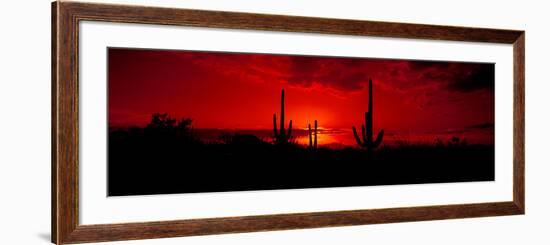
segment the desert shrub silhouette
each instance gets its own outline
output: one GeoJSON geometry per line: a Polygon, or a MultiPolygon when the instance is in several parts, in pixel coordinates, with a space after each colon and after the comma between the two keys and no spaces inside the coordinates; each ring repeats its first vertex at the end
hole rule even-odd
{"type": "Polygon", "coordinates": [[[191,126],[193,122],[191,118],[186,118],[184,117],[178,120],[174,119],[167,113],[154,113],[151,117],[151,121],[147,125],[144,130],[145,130],[145,135],[149,138],[153,138],[159,140],[174,140],[176,139],[184,141],[191,141],[196,140],[193,136],[192,128],[191,126]]]}
{"type": "Polygon", "coordinates": [[[145,127],[109,128],[108,161],[108,194],[114,196],[175,193],[283,189],[426,183],[473,181],[494,180],[494,145],[472,145],[461,139],[451,139],[445,145],[441,139],[433,144],[415,144],[408,142],[401,144],[381,146],[383,131],[380,132],[376,140],[372,140],[372,103],[370,103],[361,137],[355,132],[354,138],[359,138],[360,148],[350,146],[341,148],[331,148],[325,145],[316,145],[316,139],[319,132],[317,121],[306,129],[297,129],[293,132],[291,120],[287,131],[284,127],[284,89],[281,94],[280,131],[277,127],[277,114],[273,118],[273,136],[268,128],[264,129],[265,139],[246,131],[194,129],[192,118],[182,118],[178,120],[165,113],[153,113],[149,123],[145,127]],[[309,144],[301,145],[295,142],[294,135],[301,135],[309,136],[309,144]],[[364,148],[371,150],[378,146],[376,154],[365,154],[364,148]],[[375,164],[363,164],[369,162],[375,164]]]}

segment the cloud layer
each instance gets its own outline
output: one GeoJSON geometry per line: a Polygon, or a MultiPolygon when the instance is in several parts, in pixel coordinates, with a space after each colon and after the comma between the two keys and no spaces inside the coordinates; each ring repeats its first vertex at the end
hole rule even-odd
{"type": "Polygon", "coordinates": [[[255,81],[278,81],[305,88],[319,85],[339,91],[355,91],[363,89],[369,78],[375,80],[384,87],[397,90],[424,89],[434,89],[465,93],[481,90],[494,90],[494,64],[436,61],[393,60],[385,59],[352,58],[305,56],[296,56],[260,54],[219,53],[203,52],[180,52],[174,54],[191,61],[195,65],[207,70],[255,81]]]}

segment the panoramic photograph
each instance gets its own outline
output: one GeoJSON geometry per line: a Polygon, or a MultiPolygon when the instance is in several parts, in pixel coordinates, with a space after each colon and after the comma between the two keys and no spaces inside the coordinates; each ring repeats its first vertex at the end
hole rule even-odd
{"type": "Polygon", "coordinates": [[[494,181],[495,65],[491,63],[346,57],[200,51],[108,48],[108,196],[115,196],[266,190],[464,182],[494,181]]]}

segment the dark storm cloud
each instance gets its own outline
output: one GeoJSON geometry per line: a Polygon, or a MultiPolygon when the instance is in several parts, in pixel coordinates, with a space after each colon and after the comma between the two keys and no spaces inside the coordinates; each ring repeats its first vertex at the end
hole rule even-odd
{"type": "Polygon", "coordinates": [[[484,123],[471,125],[466,128],[470,129],[494,129],[494,123],[492,122],[487,122],[489,123],[484,123]]]}
{"type": "Polygon", "coordinates": [[[229,79],[238,78],[254,82],[284,82],[294,86],[307,88],[317,85],[345,92],[362,91],[370,78],[381,86],[398,91],[420,90],[428,96],[431,90],[446,90],[450,92],[457,92],[466,93],[481,90],[494,90],[494,64],[451,62],[378,59],[304,56],[230,53],[203,52],[187,52],[180,54],[183,58],[192,60],[196,64],[213,73],[224,75],[229,79]]]}
{"type": "Polygon", "coordinates": [[[407,61],[409,66],[411,70],[420,71],[424,70],[435,69],[439,70],[448,69],[451,65],[453,63],[447,62],[427,61],[414,61],[410,60],[412,61],[407,61]]]}
{"type": "Polygon", "coordinates": [[[281,80],[285,80],[290,84],[307,87],[311,87],[315,83],[340,90],[344,90],[348,91],[359,90],[363,88],[363,84],[369,79],[369,69],[365,66],[365,62],[355,59],[347,59],[327,58],[317,59],[313,57],[301,57],[291,57],[289,65],[290,69],[288,74],[283,74],[280,78],[281,80]]]}
{"type": "Polygon", "coordinates": [[[418,73],[424,79],[428,81],[432,81],[446,84],[446,88],[452,91],[465,92],[471,92],[479,90],[494,90],[494,82],[495,78],[494,73],[494,64],[469,63],[449,62],[414,61],[409,61],[409,66],[411,69],[411,73],[418,73]]]}
{"type": "Polygon", "coordinates": [[[458,91],[467,92],[481,90],[485,89],[490,90],[494,90],[495,75],[494,72],[494,64],[485,64],[487,65],[478,66],[468,71],[464,71],[461,76],[457,76],[457,79],[452,80],[448,87],[452,90],[456,90],[458,91]]]}
{"type": "Polygon", "coordinates": [[[494,64],[424,61],[391,60],[343,58],[291,57],[289,66],[291,68],[287,74],[283,74],[278,78],[291,84],[300,86],[309,87],[316,83],[339,90],[352,91],[364,89],[364,85],[371,78],[382,83],[387,86],[400,90],[429,87],[448,90],[452,92],[471,92],[481,90],[494,90],[494,64]]]}

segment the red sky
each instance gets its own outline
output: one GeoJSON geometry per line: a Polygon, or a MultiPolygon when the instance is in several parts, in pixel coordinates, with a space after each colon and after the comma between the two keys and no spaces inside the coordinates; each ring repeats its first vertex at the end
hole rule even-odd
{"type": "Polygon", "coordinates": [[[174,117],[192,117],[194,128],[266,129],[272,128],[272,115],[279,112],[280,94],[283,87],[286,92],[286,119],[292,119],[295,127],[305,128],[309,122],[318,119],[320,127],[350,129],[352,125],[360,126],[363,122],[363,114],[367,109],[368,95],[367,86],[369,77],[373,79],[374,95],[374,127],[377,132],[381,127],[390,132],[431,133],[457,131],[491,127],[494,121],[494,64],[489,64],[330,57],[212,52],[148,50],[110,48],[108,52],[109,66],[109,126],[144,126],[155,112],[168,113],[174,117]]]}

